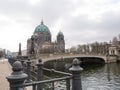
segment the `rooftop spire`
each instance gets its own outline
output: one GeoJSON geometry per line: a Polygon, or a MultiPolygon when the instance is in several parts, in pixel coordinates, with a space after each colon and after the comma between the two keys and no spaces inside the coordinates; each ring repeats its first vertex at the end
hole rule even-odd
{"type": "Polygon", "coordinates": [[[43,24],[43,18],[41,21],[41,24],[43,24]]]}

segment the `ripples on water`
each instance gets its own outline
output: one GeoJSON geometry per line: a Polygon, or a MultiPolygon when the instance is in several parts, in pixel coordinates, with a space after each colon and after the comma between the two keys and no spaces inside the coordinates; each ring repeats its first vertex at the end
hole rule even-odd
{"type": "Polygon", "coordinates": [[[112,64],[107,64],[103,66],[94,65],[92,66],[88,66],[84,67],[84,71],[83,71],[82,75],[81,79],[82,77],[82,86],[83,90],[120,90],[120,64],[114,63],[110,63],[112,64]]]}
{"type": "MultiPolygon", "coordinates": [[[[110,63],[112,64],[98,65],[91,65],[83,66],[84,70],[83,70],[81,78],[82,80],[82,87],[83,89],[81,90],[120,90],[120,63],[110,63]]],[[[65,85],[66,83],[62,81],[60,82],[56,82],[55,84],[55,88],[56,86],[55,90],[66,90],[66,85],[65,85]]]]}

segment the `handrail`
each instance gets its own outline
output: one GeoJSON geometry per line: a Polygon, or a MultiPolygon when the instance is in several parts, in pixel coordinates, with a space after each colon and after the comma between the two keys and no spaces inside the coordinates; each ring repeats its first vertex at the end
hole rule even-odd
{"type": "Polygon", "coordinates": [[[8,82],[9,80],[10,86],[10,90],[24,90],[24,88],[28,86],[32,86],[32,89],[35,90],[42,90],[42,89],[47,87],[44,87],[44,84],[52,83],[51,84],[50,86],[52,90],[55,90],[56,86],[55,88],[55,82],[58,81],[64,80],[65,83],[66,81],[66,90],[70,90],[71,88],[71,84],[72,86],[72,90],[82,90],[81,81],[81,73],[83,69],[78,65],[80,65],[80,61],[79,60],[75,58],[73,61],[72,66],[69,70],[72,74],[72,75],[68,73],[63,72],[54,70],[55,69],[49,69],[43,68],[43,64],[39,59],[39,63],[37,65],[38,69],[37,78],[38,76],[37,80],[39,81],[32,81],[30,80],[31,76],[30,73],[31,75],[30,68],[30,64],[31,64],[29,60],[27,63],[27,71],[28,75],[23,72],[22,63],[19,61],[14,62],[13,67],[13,73],[9,76],[7,78],[8,82]],[[48,80],[44,80],[43,78],[44,72],[43,74],[43,70],[46,70],[51,71],[51,76],[52,78],[48,80]],[[53,72],[54,72],[65,75],[65,76],[55,78],[53,72]],[[25,82],[26,79],[28,83],[25,82]],[[72,79],[72,84],[71,82],[72,79]]]}
{"type": "Polygon", "coordinates": [[[71,79],[73,77],[71,76],[67,76],[60,78],[56,78],[48,80],[38,81],[34,81],[30,83],[24,83],[24,85],[17,85],[13,86],[14,88],[17,87],[23,87],[35,85],[47,83],[51,83],[52,82],[64,80],[71,79]]]}
{"type": "Polygon", "coordinates": [[[47,80],[40,81],[36,81],[31,83],[25,83],[24,86],[28,86],[40,84],[49,83],[53,82],[58,81],[69,79],[73,78],[71,77],[73,76],[65,76],[67,77],[58,78],[47,80]]]}
{"type": "Polygon", "coordinates": [[[60,74],[71,76],[72,74],[60,71],[54,70],[56,69],[50,69],[44,68],[42,69],[50,72],[54,72],[60,74]]]}

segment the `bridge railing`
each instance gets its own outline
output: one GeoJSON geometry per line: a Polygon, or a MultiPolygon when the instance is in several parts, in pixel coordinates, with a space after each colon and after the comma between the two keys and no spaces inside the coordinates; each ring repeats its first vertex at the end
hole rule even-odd
{"type": "MultiPolygon", "coordinates": [[[[74,59],[73,62],[72,67],[68,70],[70,70],[72,74],[59,71],[57,71],[53,69],[50,70],[50,69],[43,68],[43,64],[40,60],[39,63],[36,65],[38,66],[37,77],[38,81],[32,81],[29,79],[31,78],[30,75],[29,71],[26,75],[23,71],[23,67],[21,62],[19,61],[14,62],[13,67],[13,71],[11,75],[7,77],[7,79],[9,82],[10,86],[10,90],[25,90],[23,89],[29,86],[33,86],[31,88],[31,90],[47,90],[43,88],[47,86],[45,86],[47,82],[48,83],[52,83],[51,84],[50,90],[55,90],[55,85],[54,84],[55,82],[63,80],[66,82],[66,90],[82,90],[81,81],[81,72],[83,69],[79,66],[80,64],[79,65],[79,61],[78,59],[74,59]],[[61,74],[65,75],[64,76],[55,78],[54,77],[50,77],[52,78],[48,80],[43,80],[43,75],[44,77],[43,70],[45,70],[49,71],[53,73],[53,72],[61,74]]],[[[26,62],[29,64],[27,65],[29,68],[30,62],[30,61],[26,62]]],[[[31,69],[27,68],[28,71],[31,69]]],[[[56,89],[57,90],[59,90],[59,88],[56,89]]]]}

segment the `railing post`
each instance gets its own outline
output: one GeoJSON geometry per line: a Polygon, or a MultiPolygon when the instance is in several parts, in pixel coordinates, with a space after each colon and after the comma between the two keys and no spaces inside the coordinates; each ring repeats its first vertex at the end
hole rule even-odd
{"type": "Polygon", "coordinates": [[[69,70],[72,72],[72,90],[82,90],[81,79],[81,71],[84,69],[80,67],[80,61],[79,60],[75,58],[73,61],[72,66],[69,70]]]}
{"type": "Polygon", "coordinates": [[[27,64],[27,73],[28,75],[27,82],[30,82],[31,80],[31,63],[30,59],[28,59],[27,64]]]}
{"type": "Polygon", "coordinates": [[[23,70],[26,74],[27,72],[27,63],[25,61],[23,64],[23,70]]]}
{"type": "Polygon", "coordinates": [[[22,65],[23,67],[24,61],[24,60],[21,60],[22,65]]]}
{"type": "Polygon", "coordinates": [[[25,72],[24,60],[21,60],[21,61],[23,68],[23,72],[25,72]]]}
{"type": "MultiPolygon", "coordinates": [[[[54,69],[51,69],[51,79],[55,78],[54,77],[54,69]]],[[[54,90],[55,86],[53,81],[52,83],[52,89],[50,90],[54,90]]]]}
{"type": "Polygon", "coordinates": [[[70,90],[70,79],[67,79],[66,82],[66,90],[70,90]]]}
{"type": "Polygon", "coordinates": [[[56,71],[57,68],[57,62],[58,61],[54,60],[53,67],[56,71]]]}
{"type": "Polygon", "coordinates": [[[24,89],[23,85],[26,78],[27,78],[27,74],[23,73],[22,69],[23,69],[22,65],[20,61],[15,61],[17,62],[14,62],[12,70],[13,70],[12,74],[10,76],[6,77],[9,82],[10,86],[10,90],[24,90],[24,89]],[[19,86],[21,87],[18,87],[19,86]]]}
{"type": "MultiPolygon", "coordinates": [[[[39,59],[38,62],[37,67],[38,65],[38,81],[42,81],[43,79],[43,64],[41,59],[39,59]]],[[[38,84],[37,86],[37,90],[42,90],[42,86],[44,85],[38,84]]]]}

